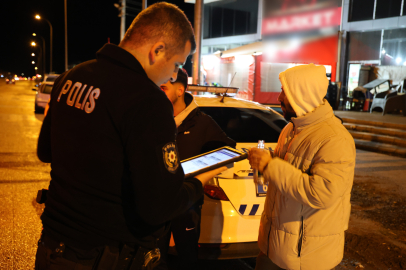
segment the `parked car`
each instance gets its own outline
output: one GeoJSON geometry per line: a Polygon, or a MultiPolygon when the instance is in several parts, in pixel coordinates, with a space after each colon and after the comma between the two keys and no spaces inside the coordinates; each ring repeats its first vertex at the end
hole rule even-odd
{"type": "Polygon", "coordinates": [[[36,91],[35,102],[35,111],[36,113],[44,111],[50,99],[50,97],[54,82],[59,76],[59,74],[48,74],[50,75],[46,75],[45,74],[44,81],[39,84],[37,88],[33,88],[33,91],[36,91]]]}
{"type": "Polygon", "coordinates": [[[45,75],[44,80],[44,82],[53,82],[61,75],[59,74],[47,74],[49,75],[45,75]]]}
{"type": "MultiPolygon", "coordinates": [[[[256,186],[253,180],[252,172],[248,160],[244,160],[234,163],[234,166],[212,180],[204,189],[204,203],[202,208],[201,231],[199,242],[199,259],[225,259],[255,257],[260,253],[257,243],[259,224],[265,201],[267,186],[256,186]]],[[[274,149],[281,131],[287,122],[281,115],[269,107],[253,102],[231,97],[225,97],[221,103],[222,96],[195,96],[195,100],[201,111],[211,116],[219,125],[228,136],[237,142],[236,148],[246,152],[249,148],[257,146],[259,140],[264,140],[266,148],[274,149]]],[[[176,254],[176,249],[170,246],[169,253],[176,254]]]]}
{"type": "Polygon", "coordinates": [[[36,91],[35,102],[35,111],[36,113],[43,112],[50,98],[50,97],[54,82],[47,82],[43,81],[38,87],[39,88],[33,88],[34,91],[36,91]]]}

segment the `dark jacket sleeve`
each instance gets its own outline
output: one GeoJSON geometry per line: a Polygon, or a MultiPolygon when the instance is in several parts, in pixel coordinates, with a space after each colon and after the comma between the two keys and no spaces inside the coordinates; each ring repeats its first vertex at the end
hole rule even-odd
{"type": "Polygon", "coordinates": [[[130,173],[134,191],[134,203],[137,212],[146,223],[153,225],[161,224],[172,219],[178,215],[184,212],[203,196],[203,188],[201,182],[196,179],[184,179],[184,175],[183,170],[180,164],[179,155],[176,149],[176,170],[169,168],[167,163],[168,159],[165,155],[165,147],[169,144],[176,144],[176,127],[173,117],[172,104],[165,98],[159,97],[150,101],[142,102],[142,105],[134,109],[135,114],[130,113],[126,120],[126,126],[124,142],[125,147],[124,151],[128,161],[130,173]]]}
{"type": "Polygon", "coordinates": [[[236,144],[237,143],[226,135],[226,134],[214,120],[210,116],[203,113],[202,114],[202,119],[205,123],[206,127],[206,132],[204,140],[205,142],[202,147],[202,148],[201,152],[204,153],[224,146],[228,146],[234,148],[235,148],[236,144]]]}

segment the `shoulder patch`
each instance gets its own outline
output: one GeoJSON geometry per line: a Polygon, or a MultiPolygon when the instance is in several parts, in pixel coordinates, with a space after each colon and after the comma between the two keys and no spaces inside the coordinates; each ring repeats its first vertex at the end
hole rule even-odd
{"type": "Polygon", "coordinates": [[[170,142],[163,146],[162,150],[163,154],[163,160],[166,168],[169,172],[175,174],[179,166],[179,160],[178,156],[179,156],[177,151],[176,146],[174,142],[170,142]]]}

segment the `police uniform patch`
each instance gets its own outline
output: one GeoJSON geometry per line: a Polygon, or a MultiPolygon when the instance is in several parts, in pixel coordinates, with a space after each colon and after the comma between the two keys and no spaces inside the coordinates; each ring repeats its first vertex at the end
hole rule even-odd
{"type": "Polygon", "coordinates": [[[169,143],[168,143],[162,148],[163,156],[164,163],[167,170],[171,173],[176,173],[177,169],[178,169],[179,165],[178,155],[175,143],[171,142],[169,143]]]}

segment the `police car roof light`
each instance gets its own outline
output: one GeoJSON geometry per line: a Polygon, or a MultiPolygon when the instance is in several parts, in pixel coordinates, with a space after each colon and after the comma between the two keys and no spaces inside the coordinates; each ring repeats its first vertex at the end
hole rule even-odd
{"type": "Polygon", "coordinates": [[[233,87],[218,87],[208,86],[192,85],[188,85],[188,87],[187,91],[194,92],[208,92],[217,94],[232,93],[236,93],[238,92],[239,88],[233,87]]]}

